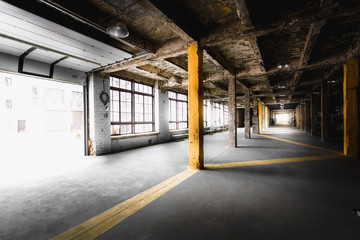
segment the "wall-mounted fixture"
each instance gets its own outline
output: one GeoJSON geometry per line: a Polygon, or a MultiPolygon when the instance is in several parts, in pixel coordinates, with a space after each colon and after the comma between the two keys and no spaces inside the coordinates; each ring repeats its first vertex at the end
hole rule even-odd
{"type": "Polygon", "coordinates": [[[108,24],[107,30],[108,34],[114,37],[119,38],[126,38],[129,34],[129,32],[125,24],[120,21],[119,19],[115,18],[113,18],[108,24]]]}
{"type": "Polygon", "coordinates": [[[105,91],[105,79],[103,79],[103,90],[101,94],[100,95],[100,99],[103,103],[105,108],[105,112],[104,117],[107,118],[108,116],[109,107],[110,97],[105,91]]]}

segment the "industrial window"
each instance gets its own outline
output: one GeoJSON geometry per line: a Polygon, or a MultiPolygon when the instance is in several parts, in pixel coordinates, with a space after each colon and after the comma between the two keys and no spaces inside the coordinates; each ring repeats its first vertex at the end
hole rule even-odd
{"type": "Polygon", "coordinates": [[[5,77],[5,85],[9,87],[13,86],[12,85],[12,78],[8,77],[5,77]]]}
{"type": "Polygon", "coordinates": [[[8,99],[6,99],[6,109],[12,109],[13,108],[13,104],[12,100],[8,99]]]}
{"type": "Polygon", "coordinates": [[[187,95],[182,94],[169,91],[169,107],[170,109],[169,114],[170,112],[169,121],[169,129],[172,130],[176,130],[187,129],[188,127],[188,106],[187,95]]]}
{"type": "Polygon", "coordinates": [[[227,126],[228,126],[229,122],[228,119],[229,121],[228,114],[228,105],[224,105],[224,125],[227,126]]]}
{"type": "Polygon", "coordinates": [[[204,127],[207,127],[207,101],[204,101],[203,104],[203,113],[204,127]]]}
{"type": "Polygon", "coordinates": [[[127,80],[111,77],[110,80],[111,115],[112,135],[119,135],[152,132],[154,131],[155,124],[154,117],[154,92],[153,87],[127,80]]]}
{"type": "Polygon", "coordinates": [[[213,107],[214,109],[215,114],[215,118],[214,122],[215,126],[221,126],[221,122],[222,108],[222,104],[218,103],[214,103],[213,107]]]}

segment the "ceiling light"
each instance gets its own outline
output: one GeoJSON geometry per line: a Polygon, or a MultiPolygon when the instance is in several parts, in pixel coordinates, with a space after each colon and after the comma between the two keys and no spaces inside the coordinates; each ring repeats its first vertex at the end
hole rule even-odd
{"type": "Polygon", "coordinates": [[[114,37],[121,38],[126,38],[129,34],[128,30],[125,24],[120,21],[119,19],[115,18],[108,23],[108,25],[107,30],[108,34],[114,37]]]}

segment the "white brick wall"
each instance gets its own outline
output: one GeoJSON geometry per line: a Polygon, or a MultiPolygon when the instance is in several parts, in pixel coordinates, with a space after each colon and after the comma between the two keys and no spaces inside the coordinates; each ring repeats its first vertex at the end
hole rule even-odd
{"type": "MultiPolygon", "coordinates": [[[[111,136],[110,115],[110,111],[106,112],[105,107],[103,103],[100,99],[100,95],[103,90],[103,79],[92,74],[90,75],[89,82],[89,126],[90,132],[89,137],[93,142],[96,149],[96,155],[106,154],[111,152],[111,136]],[[108,117],[105,117],[105,114],[108,114],[108,117]]],[[[105,91],[108,95],[110,91],[109,80],[105,78],[105,91]]]]}

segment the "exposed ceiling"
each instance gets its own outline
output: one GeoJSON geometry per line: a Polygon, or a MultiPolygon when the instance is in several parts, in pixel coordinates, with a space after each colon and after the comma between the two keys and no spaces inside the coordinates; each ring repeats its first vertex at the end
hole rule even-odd
{"type": "Polygon", "coordinates": [[[341,65],[348,59],[360,55],[360,0],[276,0],[272,1],[262,0],[175,0],[171,1],[161,0],[30,0],[26,1],[16,0],[8,0],[11,4],[111,46],[133,55],[132,59],[121,57],[94,71],[149,81],[159,80],[162,88],[187,91],[187,45],[197,40],[204,51],[204,77],[205,97],[226,99],[228,80],[236,76],[238,96],[242,96],[245,89],[249,89],[252,97],[258,97],[268,105],[277,106],[281,103],[291,108],[318,89],[322,80],[333,82],[341,81],[341,65]],[[114,39],[108,36],[105,30],[109,21],[115,17],[123,21],[129,29],[130,35],[124,39],[114,39]]]}

